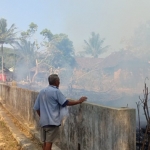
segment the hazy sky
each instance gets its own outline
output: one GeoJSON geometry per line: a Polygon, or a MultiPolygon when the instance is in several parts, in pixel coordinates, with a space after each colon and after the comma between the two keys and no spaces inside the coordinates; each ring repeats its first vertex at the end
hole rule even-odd
{"type": "Polygon", "coordinates": [[[150,0],[0,0],[1,2],[0,17],[7,19],[9,26],[13,23],[15,23],[19,30],[27,30],[29,24],[32,22],[36,23],[38,25],[38,29],[39,33],[42,29],[46,28],[50,29],[53,34],[59,33],[63,33],[67,34],[74,44],[76,51],[82,50],[84,43],[84,39],[88,40],[92,31],[99,33],[101,37],[106,39],[103,46],[110,45],[111,47],[110,49],[113,51],[119,50],[122,46],[120,43],[122,39],[129,39],[132,35],[134,33],[134,29],[140,25],[141,23],[145,23],[146,21],[150,20],[150,0]]]}

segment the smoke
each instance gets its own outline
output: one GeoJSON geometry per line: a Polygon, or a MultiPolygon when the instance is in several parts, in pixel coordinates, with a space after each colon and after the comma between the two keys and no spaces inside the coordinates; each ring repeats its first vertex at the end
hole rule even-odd
{"type": "MultiPolygon", "coordinates": [[[[111,45],[108,53],[104,54],[105,57],[112,52],[117,51],[121,49],[132,50],[137,50],[140,46],[140,51],[149,48],[149,34],[147,34],[149,28],[146,24],[150,19],[150,9],[149,11],[150,1],[148,0],[143,1],[139,0],[92,0],[73,1],[69,0],[57,1],[27,0],[23,2],[21,1],[15,0],[11,1],[7,0],[1,2],[1,6],[3,6],[0,11],[1,17],[8,19],[8,26],[15,23],[20,30],[26,31],[30,23],[33,22],[38,25],[38,32],[42,31],[43,29],[47,28],[52,31],[53,34],[65,33],[73,43],[75,48],[76,53],[83,50],[84,40],[88,40],[90,36],[91,32],[99,33],[101,38],[105,38],[105,42],[104,45],[111,45]],[[148,36],[142,36],[143,34],[148,36]]],[[[137,61],[139,62],[135,65],[137,66],[141,64],[140,68],[145,68],[142,70],[137,70],[135,73],[137,78],[132,77],[132,78],[125,80],[121,83],[112,82],[113,75],[109,77],[110,84],[115,83],[110,95],[110,100],[116,99],[116,101],[104,101],[108,99],[107,94],[103,93],[90,92],[84,91],[85,89],[83,82],[83,79],[87,86],[94,89],[94,84],[99,83],[100,89],[105,83],[105,79],[99,74],[102,74],[101,69],[94,72],[99,80],[98,82],[96,80],[91,84],[91,80],[90,75],[84,76],[82,81],[79,81],[78,85],[81,84],[80,88],[84,89],[79,92],[77,91],[73,92],[72,96],[78,97],[84,95],[88,95],[90,101],[100,103],[111,106],[118,107],[123,107],[127,106],[136,108],[135,102],[139,101],[138,97],[142,92],[144,80],[150,73],[149,64],[145,65],[146,62],[143,62],[143,59],[136,55],[136,57],[140,58],[142,62],[137,61]],[[124,90],[123,92],[119,91],[117,96],[118,98],[114,97],[113,93],[114,93],[117,86],[120,86],[124,90]],[[131,94],[124,95],[125,90],[124,86],[130,87],[130,92],[131,94]],[[131,90],[134,86],[134,91],[131,90]],[[138,84],[135,84],[137,80],[138,84]]],[[[73,77],[73,70],[74,69],[70,68],[61,72],[60,77],[63,85],[69,86],[72,82],[70,77],[73,77]]],[[[126,73],[133,73],[132,70],[127,70],[132,64],[126,64],[126,69],[122,70],[126,73]]],[[[42,38],[37,36],[37,40],[42,38]]],[[[20,75],[24,75],[23,71],[20,75]]],[[[112,62],[114,62],[114,58],[112,62]]]]}
{"type": "Polygon", "coordinates": [[[29,23],[34,22],[38,25],[39,29],[38,28],[39,32],[46,27],[52,31],[52,33],[64,33],[68,34],[70,39],[74,42],[75,50],[77,51],[81,51],[83,47],[84,42],[83,41],[88,39],[92,31],[101,35],[101,37],[106,39],[105,42],[106,45],[111,45],[110,51],[116,51],[122,48],[120,41],[124,39],[129,39],[133,35],[134,31],[139,25],[139,24],[144,23],[150,19],[150,15],[149,10],[150,1],[148,0],[143,1],[139,0],[129,0],[131,1],[123,0],[98,0],[90,1],[92,0],[72,1],[68,0],[62,1],[39,1],[33,0],[32,2],[28,0],[23,2],[15,0],[11,2],[7,0],[2,2],[3,7],[0,11],[2,16],[8,20],[9,24],[15,23],[20,30],[26,30],[29,23]],[[36,5],[35,9],[33,9],[32,5],[36,5]]]}
{"type": "Polygon", "coordinates": [[[120,1],[120,0],[109,1],[109,0],[105,1],[101,0],[101,1],[97,0],[93,1],[87,0],[82,0],[84,1],[72,2],[65,3],[61,6],[64,7],[63,11],[65,23],[64,26],[65,30],[69,35],[69,36],[74,42],[76,50],[81,50],[83,45],[83,39],[87,39],[92,31],[99,33],[101,37],[106,39],[106,41],[105,41],[107,45],[111,45],[111,50],[115,51],[120,49],[122,47],[121,43],[120,43],[122,39],[128,39],[133,35],[134,31],[138,26],[140,24],[145,22],[150,19],[149,9],[148,5],[149,7],[150,2],[147,0],[143,2],[139,0],[135,1],[135,0],[128,1],[124,0],[120,1]]]}

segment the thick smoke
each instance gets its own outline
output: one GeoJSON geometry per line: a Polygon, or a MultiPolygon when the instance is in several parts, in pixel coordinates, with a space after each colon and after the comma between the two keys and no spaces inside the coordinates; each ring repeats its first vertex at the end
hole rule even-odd
{"type": "MultiPolygon", "coordinates": [[[[149,44],[150,30],[149,25],[150,15],[149,11],[150,1],[148,0],[143,1],[139,0],[131,0],[129,1],[125,0],[119,1],[121,0],[98,0],[92,1],[90,0],[74,1],[67,0],[58,2],[59,1],[41,1],[33,0],[31,1],[27,0],[24,2],[15,0],[11,1],[6,0],[0,3],[3,6],[0,11],[2,16],[8,20],[8,26],[15,23],[21,32],[27,29],[29,23],[34,22],[39,26],[38,32],[45,28],[50,29],[55,34],[66,33],[69,38],[73,42],[76,54],[84,49],[84,41],[89,38],[91,32],[99,33],[101,38],[105,38],[105,45],[110,45],[109,51],[99,57],[104,59],[102,61],[95,64],[89,59],[94,66],[90,68],[86,67],[82,68],[77,67],[73,68],[66,64],[64,68],[55,68],[54,73],[56,72],[60,76],[61,82],[61,90],[68,96],[77,98],[83,95],[88,96],[88,101],[114,107],[127,107],[125,106],[136,108],[135,102],[139,101],[139,95],[141,95],[144,86],[144,82],[146,77],[150,78],[149,57],[149,50],[150,46],[149,44]],[[36,5],[35,9],[32,8],[36,5]]],[[[16,78],[24,78],[25,72],[28,72],[22,66],[18,66],[21,70],[17,72],[16,78]]],[[[41,80],[44,86],[48,85],[47,80],[48,75],[51,73],[49,69],[43,78],[42,76],[37,82],[41,80]]],[[[42,42],[42,38],[37,33],[36,39],[42,42]]],[[[149,80],[147,80],[148,87],[150,87],[149,80]]],[[[89,65],[86,62],[85,65],[89,65]]],[[[41,86],[38,90],[42,88],[41,86]]]]}

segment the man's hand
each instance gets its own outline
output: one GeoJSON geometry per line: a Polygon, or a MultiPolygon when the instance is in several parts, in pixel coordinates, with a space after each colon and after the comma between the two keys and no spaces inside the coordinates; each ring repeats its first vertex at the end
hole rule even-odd
{"type": "Polygon", "coordinates": [[[81,103],[87,100],[87,97],[84,96],[80,98],[79,101],[81,103]]]}

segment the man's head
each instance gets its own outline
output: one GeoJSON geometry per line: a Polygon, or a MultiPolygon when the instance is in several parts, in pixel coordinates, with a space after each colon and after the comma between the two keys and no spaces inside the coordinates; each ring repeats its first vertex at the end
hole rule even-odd
{"type": "Polygon", "coordinates": [[[60,80],[57,74],[51,74],[48,78],[49,85],[53,85],[57,87],[59,87],[60,81],[60,80]]]}

